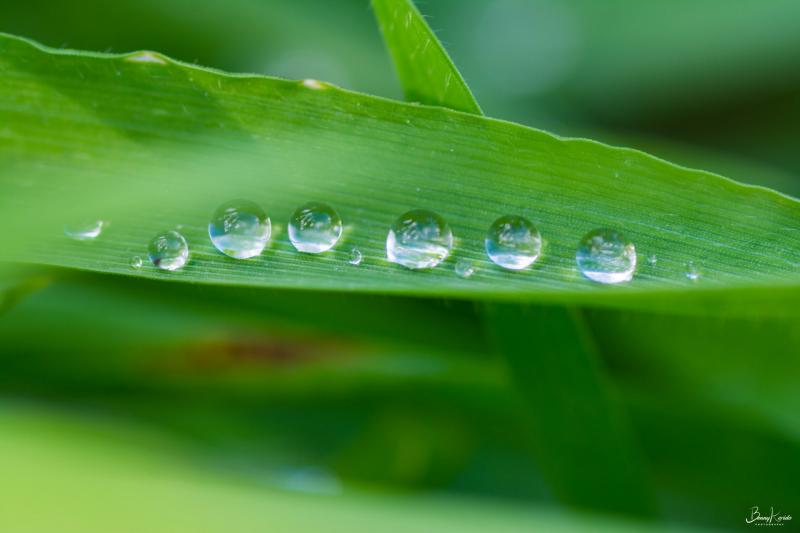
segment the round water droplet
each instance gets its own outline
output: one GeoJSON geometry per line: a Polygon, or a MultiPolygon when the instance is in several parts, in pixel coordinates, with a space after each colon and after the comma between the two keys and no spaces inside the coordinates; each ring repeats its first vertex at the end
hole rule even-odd
{"type": "Polygon", "coordinates": [[[612,284],[629,281],[632,279],[636,266],[637,259],[634,245],[619,232],[612,229],[597,229],[585,235],[579,244],[576,254],[576,263],[581,273],[587,278],[593,281],[606,284],[612,284]]]}
{"type": "Polygon", "coordinates": [[[686,278],[692,281],[697,281],[701,276],[700,272],[696,266],[693,261],[689,261],[686,265],[686,269],[685,274],[686,278]]]}
{"type": "Polygon", "coordinates": [[[143,262],[141,257],[139,256],[133,256],[130,261],[130,267],[134,269],[138,269],[142,267],[143,262]]]}
{"type": "Polygon", "coordinates": [[[298,251],[308,253],[320,253],[331,249],[339,239],[342,233],[342,220],[336,211],[330,206],[324,203],[310,202],[298,208],[294,213],[289,221],[288,232],[290,240],[298,251]]]}
{"type": "Polygon", "coordinates": [[[466,279],[472,276],[476,272],[476,268],[472,262],[468,260],[461,260],[457,262],[455,267],[455,271],[458,276],[466,279]]]}
{"type": "Polygon", "coordinates": [[[485,241],[485,249],[488,256],[494,263],[506,269],[517,270],[524,269],[537,260],[541,250],[541,236],[537,229],[526,219],[520,216],[508,215],[499,218],[490,226],[485,241]]]}
{"type": "Polygon", "coordinates": [[[647,261],[649,265],[654,266],[657,264],[657,258],[656,254],[651,254],[647,256],[647,261]]]}
{"type": "Polygon", "coordinates": [[[350,256],[348,260],[348,263],[355,266],[359,265],[362,261],[363,257],[361,252],[357,248],[353,248],[350,253],[350,256]]]}
{"type": "Polygon", "coordinates": [[[82,221],[78,223],[65,226],[64,231],[65,235],[74,240],[82,241],[96,239],[101,233],[105,223],[101,220],[92,220],[88,221],[82,221]]]}
{"type": "Polygon", "coordinates": [[[184,237],[176,231],[172,230],[156,235],[151,241],[148,246],[148,257],[155,266],[161,269],[172,271],[180,269],[187,263],[189,256],[189,249],[188,244],[184,237]]]}
{"type": "Polygon", "coordinates": [[[259,255],[263,250],[271,237],[271,223],[270,219],[262,208],[253,202],[246,200],[233,200],[220,205],[212,216],[208,226],[209,237],[216,248],[225,255],[238,259],[246,259],[259,255]]]}
{"type": "Polygon", "coordinates": [[[387,259],[410,269],[419,269],[434,268],[447,258],[452,248],[453,240],[453,234],[446,222],[438,215],[427,210],[417,209],[408,212],[399,217],[391,227],[388,234],[386,243],[387,259]]]}

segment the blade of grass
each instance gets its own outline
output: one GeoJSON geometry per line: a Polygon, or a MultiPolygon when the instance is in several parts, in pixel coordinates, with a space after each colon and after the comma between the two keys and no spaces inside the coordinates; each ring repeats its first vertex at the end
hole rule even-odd
{"type": "Polygon", "coordinates": [[[481,109],[460,73],[442,45],[411,0],[372,0],[372,6],[388,49],[390,53],[407,100],[432,105],[437,105],[474,114],[482,114],[481,109]]]}
{"type": "Polygon", "coordinates": [[[19,38],[0,37],[0,124],[0,159],[0,222],[16,229],[8,234],[3,259],[186,282],[593,304],[622,307],[668,305],[678,310],[715,309],[722,301],[769,294],[768,313],[777,300],[788,313],[796,304],[800,290],[800,256],[796,236],[800,228],[800,203],[770,190],[740,185],[715,175],[684,169],[635,151],[612,148],[592,141],[562,139],[536,130],[441,108],[408,105],[349,92],[323,84],[289,82],[255,76],[231,76],[158,58],[155,62],[129,61],[130,57],[43,49],[19,38]],[[257,260],[236,262],[220,255],[208,241],[204,225],[220,199],[241,196],[264,203],[280,226],[297,206],[315,197],[337,206],[349,227],[344,244],[331,254],[315,257],[296,253],[279,230],[272,248],[257,260]],[[397,215],[414,206],[435,209],[451,223],[459,241],[450,261],[426,273],[407,271],[384,261],[386,231],[397,215]],[[642,253],[658,255],[657,266],[641,264],[635,281],[626,286],[602,287],[581,278],[574,265],[575,243],[591,228],[610,225],[622,229],[642,253]],[[522,274],[499,270],[487,260],[481,246],[486,228],[496,217],[511,211],[526,215],[536,223],[548,243],[537,268],[522,274]],[[128,266],[132,254],[144,255],[147,242],[157,232],[182,224],[192,250],[191,262],[181,273],[162,273],[150,265],[135,272],[128,266]],[[63,224],[78,216],[103,216],[114,222],[96,242],[77,243],[62,237],[63,224]],[[462,257],[475,261],[480,271],[468,281],[452,274],[452,263],[462,257]],[[704,271],[699,283],[684,278],[685,264],[692,259],[704,271]],[[365,262],[355,269],[345,263],[352,245],[364,252],[365,262]]]}
{"type": "Polygon", "coordinates": [[[626,416],[616,395],[602,373],[596,352],[579,313],[563,308],[532,307],[526,311],[517,304],[487,305],[486,316],[490,334],[497,348],[506,358],[521,394],[528,401],[530,420],[535,431],[535,446],[540,465],[558,498],[571,505],[647,516],[655,514],[656,505],[639,450],[633,445],[634,439],[626,416]]]}

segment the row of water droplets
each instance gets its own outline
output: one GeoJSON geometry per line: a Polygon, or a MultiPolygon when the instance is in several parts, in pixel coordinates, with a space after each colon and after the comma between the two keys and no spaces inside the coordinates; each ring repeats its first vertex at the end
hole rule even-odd
{"type": "MultiPolygon", "coordinates": [[[[401,215],[389,229],[386,242],[386,256],[389,261],[413,270],[435,268],[451,254],[454,240],[452,230],[442,217],[428,210],[416,209],[401,215]]],[[[247,200],[234,200],[223,204],[214,212],[208,225],[208,234],[213,245],[223,254],[236,259],[247,259],[260,255],[271,239],[272,227],[270,218],[258,204],[247,200]]],[[[575,257],[578,269],[589,280],[605,284],[613,284],[631,281],[637,265],[636,247],[620,231],[603,228],[591,231],[580,240],[575,257]]],[[[484,241],[486,254],[493,263],[505,269],[525,270],[539,259],[542,251],[542,237],[536,227],[525,217],[514,215],[499,217],[489,228],[484,241]]],[[[299,252],[316,254],[328,251],[339,241],[343,231],[342,219],[333,207],[323,203],[310,202],[296,209],[288,223],[288,235],[292,244],[299,252]]],[[[189,245],[179,231],[171,230],[156,235],[148,244],[148,257],[157,268],[170,271],[181,269],[189,261],[189,245]]],[[[78,240],[92,240],[101,234],[104,222],[98,221],[65,229],[67,235],[78,240]]],[[[470,260],[460,260],[455,267],[456,274],[466,279],[476,272],[475,266],[470,260]]],[[[700,274],[693,263],[688,263],[686,273],[688,279],[697,280],[700,274]]],[[[362,254],[358,249],[352,248],[349,263],[356,265],[361,264],[362,254]]],[[[138,256],[131,259],[131,267],[138,269],[144,262],[138,256]]],[[[650,255],[647,260],[653,266],[656,262],[656,255],[650,255]]]]}

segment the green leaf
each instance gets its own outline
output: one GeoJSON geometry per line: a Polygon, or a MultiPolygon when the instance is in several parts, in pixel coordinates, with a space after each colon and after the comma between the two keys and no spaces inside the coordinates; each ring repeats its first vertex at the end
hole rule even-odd
{"type": "Polygon", "coordinates": [[[15,229],[6,235],[3,259],[178,281],[257,286],[565,302],[623,307],[660,306],[693,313],[701,305],[704,312],[736,302],[738,312],[751,312],[754,306],[740,303],[742,297],[766,298],[765,308],[793,312],[800,290],[800,253],[797,246],[800,203],[770,190],[741,185],[712,174],[681,168],[636,151],[609,147],[589,140],[559,138],[533,129],[445,109],[410,105],[349,92],[324,84],[292,82],[248,75],[228,75],[179,63],[157,55],[116,56],[44,49],[20,38],[0,37],[0,159],[0,222],[15,229]],[[388,227],[399,214],[415,206],[436,210],[450,222],[458,242],[450,260],[431,272],[411,272],[386,262],[384,244],[388,227]],[[264,204],[279,227],[272,247],[254,261],[234,261],[218,253],[207,239],[205,223],[220,201],[243,195],[264,204]],[[575,245],[586,232],[602,225],[623,229],[642,255],[636,279],[625,286],[603,287],[583,279],[574,266],[575,245]],[[489,264],[482,249],[485,230],[497,216],[511,212],[523,213],[537,224],[547,244],[536,268],[517,274],[489,264]],[[281,229],[296,206],[311,199],[327,201],[340,211],[348,228],[343,243],[332,253],[312,257],[294,252],[281,229]],[[180,224],[191,245],[192,259],[183,271],[165,274],[148,265],[136,272],[128,266],[132,254],[143,255],[152,235],[180,224]],[[63,224],[80,217],[100,217],[113,222],[95,242],[73,242],[62,235],[63,224]],[[467,281],[453,274],[452,264],[463,257],[477,262],[480,271],[467,281]],[[352,245],[364,252],[365,262],[358,268],[345,263],[352,245]],[[683,272],[690,259],[702,270],[700,282],[689,282],[683,272]],[[642,260],[651,253],[659,258],[655,267],[642,260]]]}
{"type": "Polygon", "coordinates": [[[432,105],[438,105],[475,114],[482,114],[481,110],[460,73],[439,41],[411,0],[372,0],[372,5],[388,49],[391,55],[407,100],[432,105]]]}
{"type": "Polygon", "coordinates": [[[714,404],[738,420],[746,420],[754,426],[770,426],[800,442],[800,394],[797,388],[797,377],[800,373],[800,362],[796,356],[800,351],[800,318],[777,319],[703,318],[637,312],[594,310],[588,314],[591,329],[600,347],[615,368],[635,370],[637,387],[657,396],[678,397],[695,405],[714,404]]]}
{"type": "Polygon", "coordinates": [[[534,446],[539,465],[559,498],[572,505],[647,516],[655,514],[655,498],[649,485],[643,459],[635,445],[633,435],[624,411],[608,379],[603,376],[593,342],[579,312],[571,309],[540,306],[526,309],[518,305],[501,304],[487,306],[487,325],[496,347],[506,357],[520,393],[528,401],[528,413],[535,432],[534,446]]]}

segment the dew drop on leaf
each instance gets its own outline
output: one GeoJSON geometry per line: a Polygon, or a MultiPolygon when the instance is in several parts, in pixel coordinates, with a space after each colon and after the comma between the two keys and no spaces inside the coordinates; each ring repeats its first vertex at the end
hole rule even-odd
{"type": "Polygon", "coordinates": [[[524,269],[537,260],[540,254],[542,242],[540,234],[530,221],[523,217],[512,215],[507,215],[497,219],[490,227],[485,238],[485,248],[487,256],[497,265],[507,269],[516,270],[524,269]]]}
{"type": "Polygon", "coordinates": [[[685,275],[687,279],[691,281],[695,281],[699,280],[701,276],[700,272],[696,266],[693,261],[689,261],[686,265],[685,275]]]}
{"type": "Polygon", "coordinates": [[[218,250],[224,254],[237,259],[246,259],[259,255],[268,243],[271,235],[271,222],[265,211],[257,204],[248,200],[234,200],[221,204],[213,214],[208,226],[208,232],[211,241],[218,250]]]}
{"type": "Polygon", "coordinates": [[[153,264],[160,269],[171,271],[177,270],[183,267],[187,262],[189,258],[189,249],[188,244],[184,237],[176,231],[172,230],[157,235],[151,240],[148,246],[148,257],[153,264]]]}
{"type": "Polygon", "coordinates": [[[166,60],[159,55],[153,52],[147,51],[143,51],[128,55],[125,59],[126,61],[164,65],[166,64],[166,60]]]}
{"type": "Polygon", "coordinates": [[[455,271],[458,276],[462,278],[470,278],[476,271],[474,264],[468,260],[461,260],[457,262],[455,267],[455,271]]]}
{"type": "Polygon", "coordinates": [[[289,238],[293,245],[298,251],[306,253],[321,253],[331,249],[338,241],[342,233],[342,220],[338,213],[329,205],[317,202],[309,202],[296,209],[289,222],[288,229],[289,238]]]}
{"type": "Polygon", "coordinates": [[[602,228],[591,231],[581,239],[576,254],[576,261],[579,271],[589,280],[605,284],[613,284],[630,281],[633,276],[636,267],[637,259],[634,245],[621,233],[613,229],[602,228]]]}
{"type": "Polygon", "coordinates": [[[361,264],[363,258],[362,254],[358,248],[353,248],[350,253],[350,256],[347,262],[352,265],[357,266],[361,264]]]}
{"type": "Polygon", "coordinates": [[[448,257],[453,245],[453,234],[447,223],[437,214],[427,210],[417,209],[405,213],[398,218],[390,228],[386,241],[387,259],[391,262],[399,264],[410,269],[426,269],[435,267],[448,257]]]}
{"type": "Polygon", "coordinates": [[[91,220],[87,221],[83,221],[65,226],[64,231],[65,235],[71,239],[81,241],[92,240],[98,237],[101,233],[105,224],[103,220],[91,220]]]}

